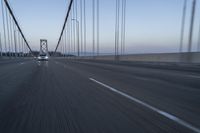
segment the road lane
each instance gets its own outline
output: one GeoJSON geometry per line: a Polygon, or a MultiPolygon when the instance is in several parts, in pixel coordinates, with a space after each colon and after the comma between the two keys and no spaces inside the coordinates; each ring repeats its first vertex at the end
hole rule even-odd
{"type": "Polygon", "coordinates": [[[186,85],[190,87],[198,88],[200,87],[199,82],[200,72],[198,71],[200,67],[199,66],[195,66],[192,70],[191,66],[187,68],[180,66],[169,66],[172,68],[168,69],[168,65],[164,66],[159,66],[159,65],[154,67],[154,65],[152,66],[149,62],[146,66],[144,65],[140,66],[132,64],[128,64],[128,62],[124,63],[110,62],[104,61],[106,62],[101,61],[97,61],[77,60],[68,60],[72,63],[77,63],[87,65],[94,67],[100,67],[101,69],[103,68],[107,70],[113,71],[124,72],[128,72],[132,73],[133,71],[134,69],[134,73],[133,74],[137,76],[138,77],[144,77],[158,80],[158,78],[162,81],[173,83],[181,85],[186,86],[186,85]],[[181,81],[184,80],[184,82],[181,81]],[[147,69],[147,73],[146,71],[147,69]]]}
{"type": "Polygon", "coordinates": [[[151,110],[156,112],[161,115],[179,124],[195,132],[200,133],[200,129],[199,129],[195,127],[189,123],[186,123],[188,122],[182,120],[179,118],[178,118],[175,116],[164,111],[158,109],[148,104],[143,102],[144,101],[139,100],[116,89],[98,81],[92,78],[88,78],[92,81],[110,90],[123,96],[126,98],[127,98],[151,110]]]}
{"type": "MultiPolygon", "coordinates": [[[[114,72],[117,74],[113,76],[124,76],[116,72],[104,71],[99,68],[93,68],[78,64],[62,62],[58,60],[51,60],[48,62],[29,62],[17,67],[12,65],[8,70],[19,75],[21,72],[21,76],[17,76],[22,82],[17,83],[13,80],[10,81],[16,90],[8,101],[6,106],[0,111],[0,131],[4,133],[46,133],[44,132],[53,133],[64,133],[68,132],[73,133],[86,133],[90,132],[97,133],[120,133],[124,132],[128,133],[137,132],[153,132],[151,133],[160,132],[179,132],[183,133],[192,131],[150,110],[119,95],[113,93],[103,87],[96,84],[88,79],[90,77],[107,80],[107,82],[116,86],[118,81],[121,85],[125,85],[114,78],[110,80],[109,73],[112,77],[114,72]]],[[[12,77],[10,74],[6,79],[7,80],[12,77]]],[[[134,91],[126,89],[129,93],[134,91]]],[[[148,93],[142,94],[148,97],[148,93]]],[[[128,84],[132,85],[135,84],[131,82],[128,84]]],[[[5,80],[0,80],[1,84],[5,80]]]]}
{"type": "Polygon", "coordinates": [[[20,60],[12,62],[11,60],[9,64],[0,65],[0,109],[2,108],[4,104],[6,104],[8,99],[12,97],[15,92],[16,92],[21,88],[17,87],[24,82],[26,82],[25,79],[30,76],[31,76],[32,73],[34,73],[33,67],[35,66],[35,62],[34,62],[30,60],[20,60]]]}
{"type": "MultiPolygon", "coordinates": [[[[67,68],[72,70],[71,71],[82,73],[82,75],[86,75],[104,83],[112,86],[115,88],[119,88],[119,90],[124,92],[141,100],[159,109],[163,110],[180,118],[190,123],[196,127],[200,127],[200,115],[199,117],[200,109],[199,110],[200,102],[200,88],[195,88],[191,85],[188,84],[187,86],[180,84],[174,84],[174,82],[165,81],[159,77],[165,77],[164,79],[170,78],[170,80],[180,80],[180,82],[186,82],[184,78],[180,77],[180,75],[176,76],[174,71],[164,70],[151,69],[145,68],[127,68],[126,66],[106,65],[100,65],[102,64],[97,65],[87,64],[83,64],[78,62],[70,61],[65,61],[57,60],[58,62],[63,63],[69,67],[67,68]],[[154,73],[157,75],[155,76],[152,75],[153,81],[150,76],[145,77],[154,73]],[[139,78],[137,77],[139,72],[140,74],[139,78]]],[[[197,86],[199,86],[199,80],[195,81],[197,86]]],[[[187,75],[189,73],[183,73],[187,75]]],[[[180,72],[177,73],[180,74],[180,72]]]]}

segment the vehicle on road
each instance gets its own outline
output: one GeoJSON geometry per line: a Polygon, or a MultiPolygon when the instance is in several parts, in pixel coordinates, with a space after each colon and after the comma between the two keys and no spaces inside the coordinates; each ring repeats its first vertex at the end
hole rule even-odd
{"type": "Polygon", "coordinates": [[[47,54],[41,54],[38,56],[38,60],[41,61],[48,61],[49,58],[47,54]]]}

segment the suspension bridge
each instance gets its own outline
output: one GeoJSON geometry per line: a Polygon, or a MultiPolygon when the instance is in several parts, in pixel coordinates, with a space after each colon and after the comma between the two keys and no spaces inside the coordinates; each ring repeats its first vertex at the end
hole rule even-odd
{"type": "Polygon", "coordinates": [[[154,133],[158,132],[179,133],[200,133],[200,52],[200,26],[198,31],[197,29],[199,5],[199,0],[179,0],[181,14],[179,28],[177,46],[176,50],[172,52],[148,53],[139,53],[129,52],[128,39],[129,10],[127,9],[131,2],[128,0],[112,0],[114,15],[113,32],[112,52],[106,53],[102,50],[102,41],[101,37],[105,30],[101,23],[107,24],[106,18],[102,21],[101,13],[103,9],[101,7],[103,1],[97,0],[68,0],[66,8],[66,15],[57,42],[53,47],[48,44],[48,38],[44,39],[39,38],[40,42],[40,52],[32,48],[32,44],[28,41],[17,17],[13,7],[9,1],[5,0],[1,0],[1,17],[0,44],[0,132],[3,133],[97,133],[124,133],[143,132],[154,133]],[[49,55],[49,61],[38,61],[37,56],[44,53],[49,55]]]}

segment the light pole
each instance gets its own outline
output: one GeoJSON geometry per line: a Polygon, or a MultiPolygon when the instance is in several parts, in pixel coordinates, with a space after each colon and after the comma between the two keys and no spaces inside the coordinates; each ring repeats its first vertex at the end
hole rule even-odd
{"type": "Polygon", "coordinates": [[[80,52],[79,39],[79,21],[76,19],[72,19],[72,21],[75,21],[77,25],[77,42],[78,48],[77,46],[78,54],[78,58],[80,56],[80,52]]]}

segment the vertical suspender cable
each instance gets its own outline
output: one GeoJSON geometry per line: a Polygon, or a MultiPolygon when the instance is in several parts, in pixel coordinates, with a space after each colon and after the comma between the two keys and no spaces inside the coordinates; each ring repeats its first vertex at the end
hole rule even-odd
{"type": "Polygon", "coordinates": [[[64,32],[62,39],[62,51],[64,57],[64,55],[65,43],[65,29],[64,32]]]}
{"type": "Polygon", "coordinates": [[[61,36],[61,40],[60,40],[58,48],[59,54],[61,54],[61,44],[62,38],[61,36]]]}
{"type": "Polygon", "coordinates": [[[97,0],[97,56],[99,56],[99,51],[100,53],[99,48],[99,0],[97,0]]]}
{"type": "Polygon", "coordinates": [[[65,56],[65,39],[66,35],[65,37],[66,33],[66,28],[65,28],[63,36],[63,56],[65,56]]]}
{"type": "Polygon", "coordinates": [[[183,41],[184,37],[185,25],[186,12],[187,6],[187,0],[184,0],[183,11],[182,19],[181,30],[180,44],[179,52],[182,52],[183,50],[183,41]]]}
{"type": "Polygon", "coordinates": [[[26,45],[24,40],[23,39],[24,45],[24,58],[25,56],[26,49],[25,45],[26,45]]]}
{"type": "Polygon", "coordinates": [[[63,57],[64,57],[65,51],[65,28],[64,30],[63,38],[62,45],[63,45],[62,49],[63,53],[63,57]]]}
{"type": "Polygon", "coordinates": [[[22,37],[22,55],[24,58],[24,41],[22,37]]]}
{"type": "MultiPolygon", "coordinates": [[[[75,47],[76,43],[76,40],[75,42],[76,38],[76,27],[74,23],[72,23],[73,25],[73,35],[74,33],[73,37],[74,35],[73,41],[74,47],[73,45],[74,49],[73,51],[75,55],[76,49],[76,45],[75,47]]],[[[75,4],[73,2],[73,17],[71,18],[75,18],[75,4]]]]}
{"type": "Polygon", "coordinates": [[[18,32],[19,38],[19,55],[21,58],[21,48],[22,50],[21,43],[21,36],[20,32],[18,32]]]}
{"type": "Polygon", "coordinates": [[[20,32],[18,32],[18,41],[19,45],[18,43],[19,47],[19,55],[21,58],[21,41],[20,32]]]}
{"type": "Polygon", "coordinates": [[[83,8],[84,12],[83,10],[84,14],[84,53],[86,57],[86,50],[87,52],[86,47],[86,0],[83,0],[84,4],[83,5],[84,7],[83,8]]]}
{"type": "Polygon", "coordinates": [[[71,35],[72,31],[71,28],[72,30],[71,26],[71,22],[67,22],[69,23],[68,29],[69,33],[69,54],[68,52],[69,56],[71,55],[72,47],[72,33],[71,35]]]}
{"type": "Polygon", "coordinates": [[[63,53],[63,48],[64,44],[63,46],[64,42],[64,38],[63,40],[64,34],[65,33],[63,33],[61,41],[61,52],[63,57],[64,51],[63,53]]]}
{"type": "Polygon", "coordinates": [[[13,36],[12,23],[12,19],[10,14],[9,17],[10,30],[11,44],[10,43],[11,49],[11,54],[13,57],[13,36]]]}
{"type": "Polygon", "coordinates": [[[83,21],[83,9],[82,4],[83,6],[82,1],[83,0],[80,0],[80,38],[81,52],[81,56],[83,52],[83,27],[82,29],[83,21]]]}
{"type": "Polygon", "coordinates": [[[21,47],[20,51],[21,49],[20,54],[22,58],[23,55],[23,40],[21,36],[21,33],[20,36],[20,47],[21,47]]]}
{"type": "Polygon", "coordinates": [[[5,9],[6,15],[6,22],[7,28],[7,32],[8,46],[8,51],[10,57],[10,35],[9,28],[8,15],[7,9],[5,9]]]}
{"type": "Polygon", "coordinates": [[[23,39],[20,35],[20,39],[21,43],[20,41],[21,47],[21,55],[23,58],[23,39]]]}
{"type": "MultiPolygon", "coordinates": [[[[10,44],[11,49],[10,47],[11,51],[11,55],[14,56],[14,45],[13,47],[14,43],[14,33],[13,24],[13,20],[11,15],[9,12],[9,17],[10,31],[10,35],[11,39],[10,44]]],[[[8,2],[9,2],[9,1],[8,0],[8,2]]],[[[10,6],[10,8],[11,8],[11,7],[10,6]]]]}
{"type": "Polygon", "coordinates": [[[67,47],[67,51],[66,49],[67,55],[69,55],[70,47],[70,35],[69,34],[70,30],[69,32],[70,27],[69,24],[71,23],[66,23],[68,24],[67,33],[67,45],[66,43],[67,47]]]}
{"type": "Polygon", "coordinates": [[[60,51],[62,57],[62,50],[63,44],[62,46],[63,37],[62,35],[60,45],[60,51]]]}
{"type": "Polygon", "coordinates": [[[16,34],[16,30],[14,30],[14,39],[15,51],[15,56],[17,56],[17,43],[16,34]]]}
{"type": "Polygon", "coordinates": [[[68,52],[67,51],[69,57],[70,54],[70,44],[71,46],[70,41],[70,37],[71,39],[70,34],[70,23],[68,21],[67,25],[68,23],[67,36],[68,36],[67,40],[68,52]]]}
{"type": "Polygon", "coordinates": [[[120,13],[119,14],[120,10],[120,0],[118,0],[118,8],[117,15],[118,13],[117,18],[118,18],[117,23],[117,42],[116,53],[118,57],[119,54],[119,23],[120,15],[119,17],[120,13]]]}
{"type": "Polygon", "coordinates": [[[62,37],[61,37],[58,47],[59,57],[61,53],[61,45],[62,37]]]}
{"type": "Polygon", "coordinates": [[[21,36],[21,52],[23,58],[23,38],[21,36]]]}
{"type": "Polygon", "coordinates": [[[62,37],[64,36],[61,36],[61,40],[59,45],[60,49],[61,57],[62,55],[62,37]]]}
{"type": "Polygon", "coordinates": [[[26,52],[25,41],[24,44],[24,57],[26,57],[26,52]]]}
{"type": "Polygon", "coordinates": [[[67,33],[67,37],[66,48],[67,48],[66,51],[67,57],[69,55],[70,47],[70,40],[69,42],[70,36],[69,37],[70,27],[70,23],[68,21],[67,26],[66,33],[67,31],[66,35],[67,33]]]}
{"type": "Polygon", "coordinates": [[[25,42],[23,38],[23,58],[25,55],[24,56],[25,53],[25,42]]]}
{"type": "Polygon", "coordinates": [[[65,33],[66,33],[64,29],[63,40],[63,56],[65,56],[65,33]]]}
{"type": "Polygon", "coordinates": [[[62,56],[64,56],[64,37],[65,31],[64,29],[64,33],[62,37],[61,45],[62,47],[61,48],[62,52],[62,56]]]}
{"type": "MultiPolygon", "coordinates": [[[[78,9],[78,5],[77,1],[79,0],[75,0],[75,18],[77,21],[78,17],[78,12],[77,7],[78,9]]],[[[77,56],[79,53],[78,49],[79,51],[78,41],[78,37],[79,33],[76,33],[76,41],[77,39],[76,43],[77,51],[77,56]]],[[[76,29],[75,32],[78,32],[77,27],[78,29],[76,22],[75,25],[76,29]]]]}
{"type": "Polygon", "coordinates": [[[16,28],[14,22],[13,23],[13,29],[14,41],[14,48],[15,58],[17,56],[16,53],[17,53],[17,49],[16,38],[16,28]]]}
{"type": "Polygon", "coordinates": [[[77,32],[77,46],[78,58],[80,56],[80,52],[79,39],[79,22],[80,21],[76,20],[77,32]]]}
{"type": "Polygon", "coordinates": [[[123,20],[124,20],[123,24],[124,22],[123,35],[123,54],[125,54],[125,49],[126,35],[126,7],[127,3],[126,5],[126,0],[123,0],[124,4],[124,12],[123,10],[124,13],[123,18],[124,16],[123,20]]]}
{"type": "Polygon", "coordinates": [[[72,47],[71,48],[72,42],[72,38],[71,29],[72,29],[71,25],[71,21],[67,22],[69,23],[69,28],[68,26],[69,30],[68,28],[69,34],[69,57],[71,55],[71,51],[72,47]]]}
{"type": "Polygon", "coordinates": [[[25,57],[26,49],[26,45],[24,40],[24,55],[25,57]]]}
{"type": "Polygon", "coordinates": [[[70,29],[71,37],[70,35],[71,42],[70,40],[71,46],[71,53],[69,54],[73,54],[73,27],[71,19],[72,19],[72,13],[71,11],[70,19],[69,24],[70,22],[70,29]]]}
{"type": "Polygon", "coordinates": [[[7,50],[7,44],[6,33],[5,20],[4,7],[4,5],[3,0],[1,0],[2,10],[2,15],[3,27],[4,40],[3,38],[4,41],[2,42],[4,43],[4,47],[5,49],[4,50],[6,54],[7,50]]]}
{"type": "Polygon", "coordinates": [[[199,27],[198,40],[198,46],[197,49],[199,53],[200,51],[200,25],[199,23],[199,27]]]}
{"type": "Polygon", "coordinates": [[[92,48],[93,52],[92,50],[93,55],[93,59],[95,55],[95,0],[92,0],[92,12],[93,16],[92,17],[93,23],[93,27],[92,28],[93,32],[91,33],[93,33],[92,37],[93,41],[93,50],[92,48]]]}
{"type": "Polygon", "coordinates": [[[23,57],[23,39],[20,34],[20,39],[21,51],[21,57],[23,57]]]}
{"type": "Polygon", "coordinates": [[[62,48],[63,54],[63,58],[65,54],[65,31],[64,29],[63,40],[63,45],[62,43],[63,46],[63,50],[62,48]]]}
{"type": "Polygon", "coordinates": [[[77,11],[78,7],[78,2],[79,1],[75,0],[75,18],[77,21],[78,17],[78,9],[77,11]]]}
{"type": "Polygon", "coordinates": [[[62,52],[61,45],[62,39],[62,35],[61,38],[59,45],[59,52],[61,55],[62,57],[62,53],[60,52],[62,52]]]}
{"type": "Polygon", "coordinates": [[[193,32],[194,22],[195,16],[196,4],[196,0],[193,0],[192,8],[191,17],[190,29],[189,36],[188,50],[188,52],[191,52],[192,50],[192,46],[193,32]]]}
{"type": "Polygon", "coordinates": [[[1,35],[1,31],[0,33],[0,56],[2,56],[2,42],[1,35]]]}
{"type": "Polygon", "coordinates": [[[124,32],[123,34],[124,28],[124,0],[122,0],[122,17],[121,21],[122,19],[121,26],[121,55],[123,55],[123,38],[124,32]]]}
{"type": "MultiPolygon", "coordinates": [[[[24,40],[24,57],[26,52],[26,44],[24,40]]],[[[48,51],[47,51],[48,52],[48,51]]],[[[47,53],[48,54],[48,53],[47,53]]]]}
{"type": "Polygon", "coordinates": [[[115,31],[115,57],[119,56],[118,55],[118,51],[119,41],[119,11],[120,1],[118,0],[116,0],[116,18],[115,31]]]}
{"type": "Polygon", "coordinates": [[[18,38],[18,58],[20,55],[20,34],[18,30],[17,34],[18,38]]]}
{"type": "Polygon", "coordinates": [[[64,50],[65,54],[66,57],[67,46],[66,48],[67,42],[66,43],[67,38],[67,34],[66,33],[67,31],[65,27],[65,52],[64,50]]]}
{"type": "Polygon", "coordinates": [[[0,34],[0,56],[2,56],[2,44],[1,33],[0,34]]]}
{"type": "Polygon", "coordinates": [[[29,54],[28,50],[28,47],[26,47],[26,57],[28,57],[28,52],[29,54]]]}
{"type": "Polygon", "coordinates": [[[70,47],[69,46],[70,42],[69,44],[69,23],[66,24],[68,24],[67,28],[68,27],[66,30],[66,54],[68,55],[70,47]]]}
{"type": "Polygon", "coordinates": [[[116,18],[115,23],[115,55],[116,57],[116,52],[117,38],[117,12],[118,4],[118,0],[116,0],[116,13],[115,20],[116,18]]]}

